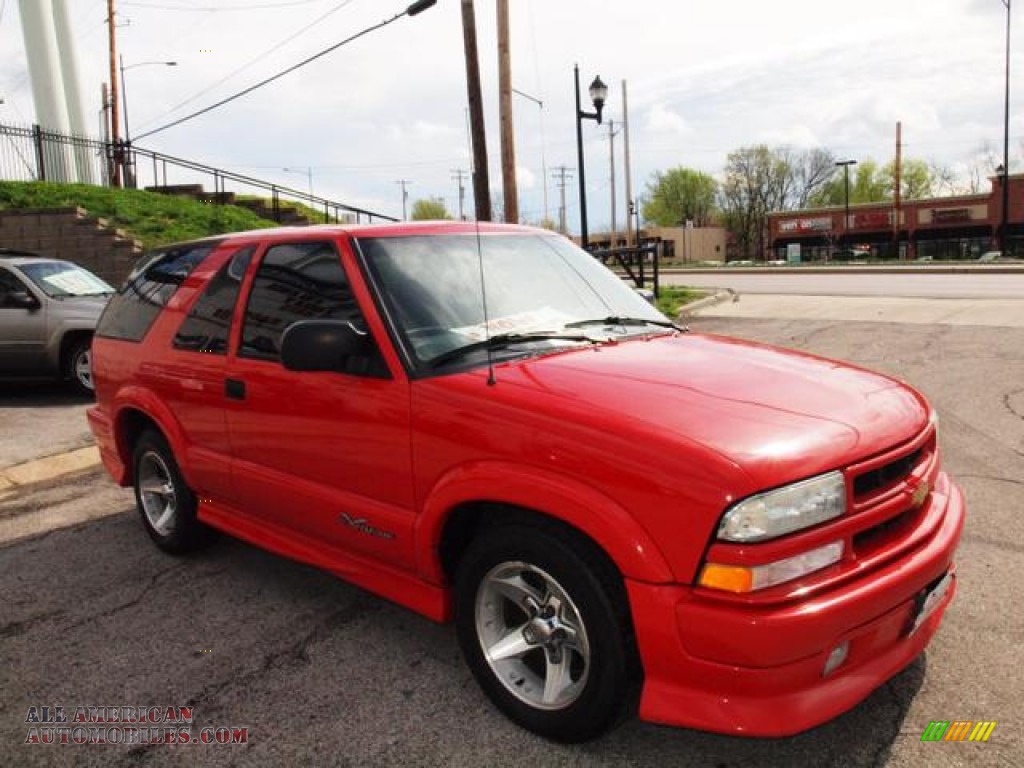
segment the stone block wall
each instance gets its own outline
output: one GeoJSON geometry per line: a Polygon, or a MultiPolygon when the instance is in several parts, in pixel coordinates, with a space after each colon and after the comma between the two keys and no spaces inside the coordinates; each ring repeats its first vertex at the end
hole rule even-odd
{"type": "Polygon", "coordinates": [[[122,231],[113,228],[104,220],[90,215],[82,208],[0,210],[0,247],[32,252],[41,256],[66,260],[80,265],[117,287],[126,277],[142,251],[142,245],[122,231]]]}

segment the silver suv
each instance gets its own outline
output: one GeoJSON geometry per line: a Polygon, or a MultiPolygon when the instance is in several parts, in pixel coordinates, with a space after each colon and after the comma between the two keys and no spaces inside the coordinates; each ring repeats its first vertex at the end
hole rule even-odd
{"type": "Polygon", "coordinates": [[[92,336],[98,319],[114,289],[94,274],[70,262],[39,257],[33,254],[0,249],[0,376],[43,376],[66,379],[83,392],[92,393],[91,348],[92,336]]]}

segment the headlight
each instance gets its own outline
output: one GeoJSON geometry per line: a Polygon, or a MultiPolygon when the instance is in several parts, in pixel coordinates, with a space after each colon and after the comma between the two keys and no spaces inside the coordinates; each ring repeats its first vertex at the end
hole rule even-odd
{"type": "Polygon", "coordinates": [[[838,517],[846,512],[846,490],[843,476],[838,470],[827,474],[789,485],[779,489],[751,497],[740,502],[726,512],[719,526],[718,539],[727,541],[745,543],[769,540],[838,517]]]}

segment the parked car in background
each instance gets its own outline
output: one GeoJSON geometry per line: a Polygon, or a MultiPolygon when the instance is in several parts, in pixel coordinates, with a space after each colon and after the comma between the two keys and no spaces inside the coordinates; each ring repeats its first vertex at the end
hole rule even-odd
{"type": "MultiPolygon", "coordinates": [[[[962,493],[941,467],[936,412],[922,395],[899,380],[840,363],[744,341],[687,332],[663,316],[612,272],[562,235],[508,224],[435,223],[273,229],[234,234],[159,249],[145,256],[106,308],[93,344],[97,403],[87,414],[106,468],[119,485],[133,486],[142,524],[155,545],[177,555],[202,543],[211,527],[323,569],[438,621],[452,620],[467,664],[485,693],[512,721],[548,738],[570,742],[594,738],[634,712],[649,721],[747,736],[780,736],[811,728],[849,709],[919,656],[935,633],[956,588],[954,556],[966,515],[962,493]]],[[[415,673],[397,659],[391,680],[415,673]]]]}
{"type": "Polygon", "coordinates": [[[114,289],[100,278],[82,267],[66,261],[40,257],[27,252],[0,250],[0,377],[49,377],[66,380],[83,393],[92,393],[91,341],[98,320],[114,289]]]}
{"type": "Polygon", "coordinates": [[[978,256],[977,262],[996,262],[1002,259],[1002,252],[997,250],[987,251],[978,256]]]}

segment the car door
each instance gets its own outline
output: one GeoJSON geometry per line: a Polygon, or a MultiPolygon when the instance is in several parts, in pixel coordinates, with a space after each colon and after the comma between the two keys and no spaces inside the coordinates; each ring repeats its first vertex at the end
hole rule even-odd
{"type": "Polygon", "coordinates": [[[191,470],[190,477],[198,496],[230,503],[233,498],[231,471],[231,451],[226,424],[224,383],[230,335],[243,277],[255,252],[255,246],[223,246],[219,251],[210,255],[195,271],[195,276],[205,280],[202,291],[183,315],[170,339],[170,349],[160,356],[161,396],[175,414],[186,439],[187,463],[191,470]],[[215,271],[212,276],[205,275],[206,271],[215,271]]]}
{"type": "Polygon", "coordinates": [[[43,373],[46,366],[47,306],[36,294],[14,271],[0,264],[0,373],[43,373]],[[26,294],[35,300],[35,306],[26,307],[14,298],[19,294],[26,294]]]}
{"type": "Polygon", "coordinates": [[[365,329],[365,315],[356,300],[337,245],[328,239],[271,244],[261,256],[251,280],[236,349],[229,357],[225,390],[235,492],[239,509],[303,543],[361,553],[405,567],[412,563],[413,492],[411,478],[409,384],[401,371],[390,371],[376,347],[344,372],[296,372],[285,369],[279,360],[282,332],[294,322],[309,319],[345,319],[365,329]]]}

